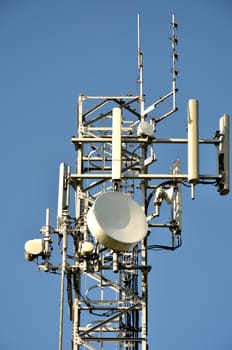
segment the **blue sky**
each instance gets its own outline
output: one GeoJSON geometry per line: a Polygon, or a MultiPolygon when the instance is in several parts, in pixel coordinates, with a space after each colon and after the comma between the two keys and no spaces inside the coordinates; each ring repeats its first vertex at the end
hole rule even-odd
{"type": "MultiPolygon", "coordinates": [[[[165,120],[159,131],[168,137],[186,137],[186,107],[188,98],[198,98],[200,105],[200,138],[210,138],[218,128],[218,118],[225,113],[231,114],[232,48],[231,44],[232,24],[231,20],[232,6],[230,0],[201,0],[133,1],[23,0],[0,0],[0,40],[1,44],[0,65],[1,74],[0,87],[1,102],[0,107],[1,122],[0,135],[1,173],[1,261],[2,273],[0,295],[0,348],[5,350],[20,349],[57,349],[58,341],[59,303],[59,277],[39,272],[34,264],[24,260],[24,243],[29,239],[39,237],[39,230],[45,222],[45,208],[51,207],[53,226],[56,219],[59,162],[64,161],[74,168],[76,156],[71,141],[71,136],[76,134],[76,102],[79,94],[94,95],[117,95],[129,92],[136,95],[137,63],[137,12],[141,17],[141,45],[144,56],[144,86],[147,105],[171,90],[170,29],[171,16],[174,11],[179,24],[178,34],[179,70],[177,103],[179,110],[173,119],[165,120]]],[[[231,194],[222,198],[213,186],[200,186],[196,187],[196,200],[192,201],[188,187],[183,192],[183,247],[175,252],[153,252],[150,256],[151,270],[149,284],[149,349],[228,350],[232,348],[232,281],[231,268],[232,262],[231,249],[232,243],[230,219],[231,211],[231,194]]],[[[201,146],[200,173],[211,173],[215,171],[216,160],[212,151],[201,146]]],[[[70,349],[70,325],[66,319],[65,330],[65,347],[70,349]]],[[[161,150],[157,156],[160,164],[165,164],[169,155],[161,150]]],[[[185,151],[178,148],[176,158],[182,157],[185,151]]]]}

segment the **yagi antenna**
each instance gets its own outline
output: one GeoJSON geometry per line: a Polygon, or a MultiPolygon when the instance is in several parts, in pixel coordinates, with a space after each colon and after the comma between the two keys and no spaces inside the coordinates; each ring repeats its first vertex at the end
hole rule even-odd
{"type": "Polygon", "coordinates": [[[144,102],[143,83],[143,55],[141,50],[140,37],[140,16],[138,13],[137,18],[137,26],[138,44],[138,78],[139,92],[140,106],[140,110],[141,120],[143,120],[144,116],[144,102]]]}
{"type": "Polygon", "coordinates": [[[176,79],[179,73],[179,69],[178,71],[176,64],[177,59],[178,61],[179,55],[176,50],[176,46],[178,43],[178,38],[176,34],[176,31],[178,27],[178,24],[176,20],[175,19],[175,14],[173,14],[172,17],[172,36],[171,40],[172,44],[172,84],[173,102],[173,108],[174,112],[177,108],[176,105],[176,94],[177,90],[176,85],[176,79]]]}
{"type": "Polygon", "coordinates": [[[172,106],[170,110],[164,114],[155,119],[156,124],[162,121],[170,116],[178,110],[176,102],[176,94],[178,90],[176,86],[176,80],[179,74],[179,70],[178,70],[176,62],[178,61],[179,55],[177,52],[176,47],[178,44],[178,38],[176,34],[176,32],[178,28],[178,24],[175,18],[175,16],[173,13],[172,18],[172,23],[171,21],[172,29],[171,42],[172,56],[171,54],[172,60],[172,86],[171,91],[162,97],[158,97],[160,98],[154,102],[144,110],[144,114],[145,116],[154,110],[161,103],[170,98],[172,98],[172,106]]]}

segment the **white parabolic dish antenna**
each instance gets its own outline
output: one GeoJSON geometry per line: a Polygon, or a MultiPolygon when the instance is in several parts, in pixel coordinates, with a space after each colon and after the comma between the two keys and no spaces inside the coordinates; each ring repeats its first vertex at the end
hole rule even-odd
{"type": "Polygon", "coordinates": [[[140,241],[146,236],[147,230],[147,224],[146,217],[141,207],[133,200],[126,195],[119,192],[106,192],[98,196],[87,215],[87,224],[90,231],[98,242],[99,242],[109,249],[113,249],[116,251],[125,251],[140,241]]]}

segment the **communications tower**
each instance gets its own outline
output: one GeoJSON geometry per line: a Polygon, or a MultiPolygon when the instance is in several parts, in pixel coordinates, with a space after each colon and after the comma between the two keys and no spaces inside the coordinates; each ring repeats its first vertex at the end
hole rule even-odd
{"type": "Polygon", "coordinates": [[[76,167],[74,171],[64,163],[60,163],[57,222],[54,228],[50,223],[50,210],[46,209],[46,223],[41,230],[42,238],[29,240],[25,245],[25,258],[31,261],[37,260],[39,269],[48,272],[61,274],[60,309],[59,350],[63,348],[63,312],[64,299],[68,302],[70,319],[72,326],[72,339],[69,344],[71,350],[88,349],[148,350],[148,275],[151,269],[148,259],[148,251],[158,249],[175,250],[181,246],[182,217],[182,201],[181,196],[182,184],[191,187],[191,197],[195,198],[195,184],[215,184],[221,196],[229,193],[229,115],[224,115],[220,118],[219,127],[212,139],[199,139],[198,130],[198,102],[195,98],[188,101],[187,112],[187,138],[159,138],[159,123],[173,114],[177,112],[176,99],[178,70],[176,65],[178,57],[176,49],[178,42],[176,33],[178,25],[173,14],[171,27],[172,73],[172,82],[170,92],[146,107],[143,86],[143,57],[140,45],[140,25],[138,16],[138,95],[100,96],[88,96],[81,94],[78,99],[77,114],[77,135],[71,139],[77,154],[76,167]],[[156,144],[183,144],[187,147],[188,164],[186,173],[182,173],[180,160],[176,159],[167,173],[158,173],[156,169],[157,160],[155,150],[156,144]],[[209,144],[214,147],[217,166],[216,174],[200,174],[199,169],[199,144],[209,144]],[[170,208],[170,219],[166,222],[160,223],[157,219],[162,212],[161,207],[164,201],[170,208]],[[165,114],[154,116],[157,106],[166,101],[171,101],[172,106],[165,114]],[[156,230],[166,230],[168,234],[168,244],[159,244],[156,240],[156,230]],[[57,265],[53,263],[53,244],[57,239],[62,259],[57,265]]]}

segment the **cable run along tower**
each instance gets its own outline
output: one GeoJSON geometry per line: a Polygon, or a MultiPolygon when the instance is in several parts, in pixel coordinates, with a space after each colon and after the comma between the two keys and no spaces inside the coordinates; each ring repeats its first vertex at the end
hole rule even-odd
{"type": "Polygon", "coordinates": [[[229,191],[229,115],[223,115],[219,121],[219,126],[212,139],[199,139],[198,120],[199,108],[197,99],[189,99],[187,109],[187,138],[159,138],[159,123],[177,112],[176,100],[178,71],[177,66],[178,54],[176,48],[178,41],[176,33],[178,25],[173,14],[171,25],[172,81],[170,92],[146,107],[143,86],[143,57],[140,45],[140,19],[138,14],[138,94],[122,96],[88,96],[81,94],[78,99],[77,112],[77,135],[71,139],[77,154],[75,171],[63,162],[60,166],[59,178],[57,222],[54,228],[50,223],[50,209],[46,209],[46,221],[41,230],[41,237],[27,241],[25,245],[25,258],[30,261],[36,261],[39,269],[46,272],[59,273],[61,277],[60,299],[59,350],[63,350],[63,326],[64,302],[68,302],[70,322],[72,326],[72,338],[69,345],[71,350],[89,349],[148,350],[148,306],[149,302],[148,285],[148,276],[151,269],[148,259],[148,251],[158,249],[175,250],[181,246],[182,218],[182,199],[181,194],[183,185],[191,188],[191,197],[195,199],[195,188],[196,184],[209,185],[215,184],[220,195],[226,195],[229,191]],[[188,158],[187,171],[182,173],[180,160],[176,159],[167,173],[157,173],[155,148],[157,144],[183,144],[187,149],[188,158]],[[201,174],[199,170],[199,144],[208,144],[215,148],[216,174],[201,174]],[[170,208],[170,220],[161,223],[156,221],[162,212],[161,208],[164,201],[170,208]],[[163,114],[154,117],[157,106],[166,100],[173,106],[163,114]],[[167,236],[167,244],[157,242],[154,233],[162,229],[167,236]],[[61,260],[54,264],[54,247],[57,241],[61,260]]]}

